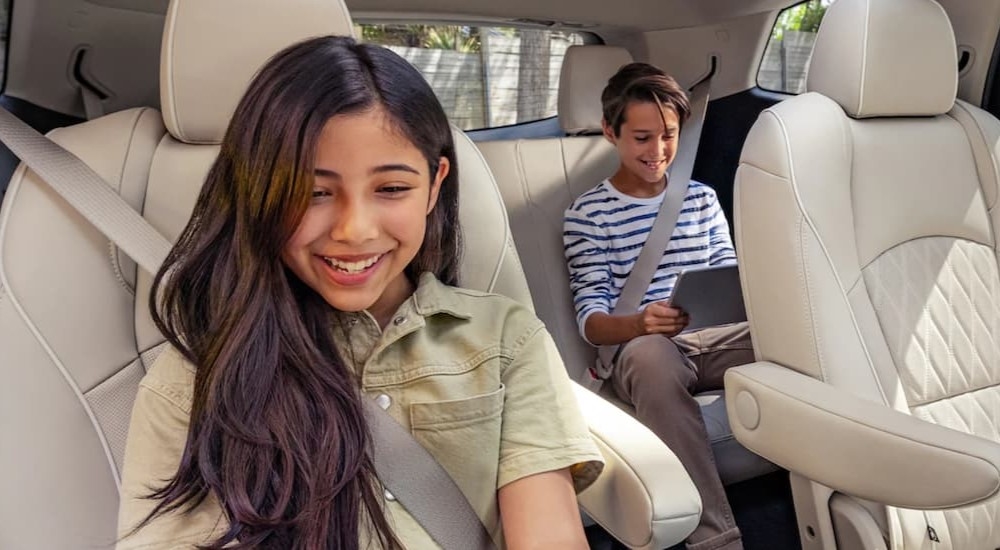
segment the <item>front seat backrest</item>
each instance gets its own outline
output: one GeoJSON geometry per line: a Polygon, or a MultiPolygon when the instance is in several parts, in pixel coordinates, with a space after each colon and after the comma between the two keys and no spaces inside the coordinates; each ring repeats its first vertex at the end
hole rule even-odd
{"type": "MultiPolygon", "coordinates": [[[[162,340],[147,313],[149,278],[23,165],[15,172],[0,215],[0,361],[5,379],[0,386],[0,465],[0,549],[109,547],[115,543],[120,468],[132,402],[139,382],[162,340]]],[[[336,1],[272,2],[268,0],[174,0],[166,16],[161,65],[163,115],[151,108],[131,109],[51,133],[52,138],[86,162],[163,233],[174,239],[186,222],[236,101],[258,67],[280,48],[314,35],[351,33],[351,24],[343,4],[336,1]]]]}
{"type": "MultiPolygon", "coordinates": [[[[830,385],[845,398],[860,399],[996,443],[1000,438],[1000,276],[998,272],[997,151],[1000,123],[988,113],[956,99],[957,63],[955,38],[944,10],[934,0],[838,0],[826,12],[813,54],[806,93],[763,111],[746,140],[737,176],[736,233],[747,307],[758,357],[830,385]]],[[[912,464],[912,456],[891,456],[902,440],[885,433],[884,445],[859,449],[858,439],[832,442],[849,457],[857,450],[859,469],[789,436],[787,444],[765,445],[766,419],[782,416],[762,405],[757,426],[745,407],[738,436],[745,444],[783,465],[798,463],[825,473],[827,484],[869,484],[856,490],[882,502],[933,502],[935,492],[961,486],[969,471],[954,471],[944,478],[915,478],[912,483],[877,490],[874,465],[885,460],[898,465],[898,473],[931,466],[912,464]]],[[[939,511],[864,506],[891,548],[925,548],[936,537],[934,548],[977,549],[1000,547],[1000,505],[994,497],[983,504],[939,511]]],[[[740,378],[738,369],[727,380],[727,394],[740,378]]],[[[944,438],[938,438],[940,457],[946,457],[944,438]]]]}

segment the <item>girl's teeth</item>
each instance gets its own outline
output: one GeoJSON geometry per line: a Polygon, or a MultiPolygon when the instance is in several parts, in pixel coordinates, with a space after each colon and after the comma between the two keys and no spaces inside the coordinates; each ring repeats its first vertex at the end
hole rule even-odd
{"type": "Polygon", "coordinates": [[[343,262],[332,258],[324,257],[324,260],[333,268],[349,273],[359,273],[375,264],[382,256],[374,256],[367,260],[356,262],[343,262]]]}

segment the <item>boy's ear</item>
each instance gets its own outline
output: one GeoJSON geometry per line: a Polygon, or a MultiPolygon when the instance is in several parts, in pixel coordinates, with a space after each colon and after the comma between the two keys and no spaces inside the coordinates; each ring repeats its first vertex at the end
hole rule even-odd
{"type": "Polygon", "coordinates": [[[437,172],[432,178],[429,200],[426,214],[429,215],[433,210],[437,202],[442,183],[450,171],[450,162],[447,157],[441,156],[439,160],[437,172]]]}
{"type": "Polygon", "coordinates": [[[606,120],[602,117],[601,123],[602,127],[602,131],[603,135],[607,141],[609,141],[612,145],[616,145],[616,138],[614,134],[614,129],[608,124],[606,120]]]}

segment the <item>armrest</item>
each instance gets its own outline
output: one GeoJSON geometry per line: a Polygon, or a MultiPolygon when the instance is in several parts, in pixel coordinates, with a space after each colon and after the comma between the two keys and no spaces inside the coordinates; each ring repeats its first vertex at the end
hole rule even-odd
{"type": "Polygon", "coordinates": [[[662,441],[637,420],[612,404],[573,382],[578,403],[589,425],[592,436],[602,453],[606,462],[604,470],[598,479],[578,496],[579,505],[592,519],[620,542],[633,549],[660,549],[672,546],[684,540],[697,526],[701,513],[701,501],[696,488],[678,459],[662,441]]]}
{"type": "Polygon", "coordinates": [[[976,503],[996,495],[1000,487],[1000,444],[975,436],[922,420],[879,403],[867,400],[768,361],[728,369],[725,378],[727,407],[733,433],[744,446],[789,470],[841,492],[888,505],[917,509],[954,508],[976,503]]]}

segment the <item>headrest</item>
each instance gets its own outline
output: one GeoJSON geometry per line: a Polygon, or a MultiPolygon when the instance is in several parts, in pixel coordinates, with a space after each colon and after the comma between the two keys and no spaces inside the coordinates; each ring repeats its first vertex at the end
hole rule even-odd
{"type": "Polygon", "coordinates": [[[350,17],[342,0],[172,0],[166,16],[161,53],[160,79],[161,103],[165,125],[176,139],[189,143],[214,144],[220,142],[236,105],[258,69],[272,56],[288,46],[308,38],[329,34],[349,35],[353,33],[350,17]]]}
{"type": "Polygon", "coordinates": [[[561,128],[568,134],[574,134],[601,130],[602,111],[600,97],[610,78],[623,66],[633,61],[631,54],[624,48],[600,45],[577,45],[569,47],[566,51],[560,75],[558,97],[558,115],[561,128]]]}
{"type": "Polygon", "coordinates": [[[956,42],[949,19],[939,4],[932,0],[839,0],[831,4],[824,17],[817,38],[807,79],[807,89],[832,98],[851,116],[857,118],[888,116],[932,116],[948,112],[955,102],[958,77],[956,42]]]}

